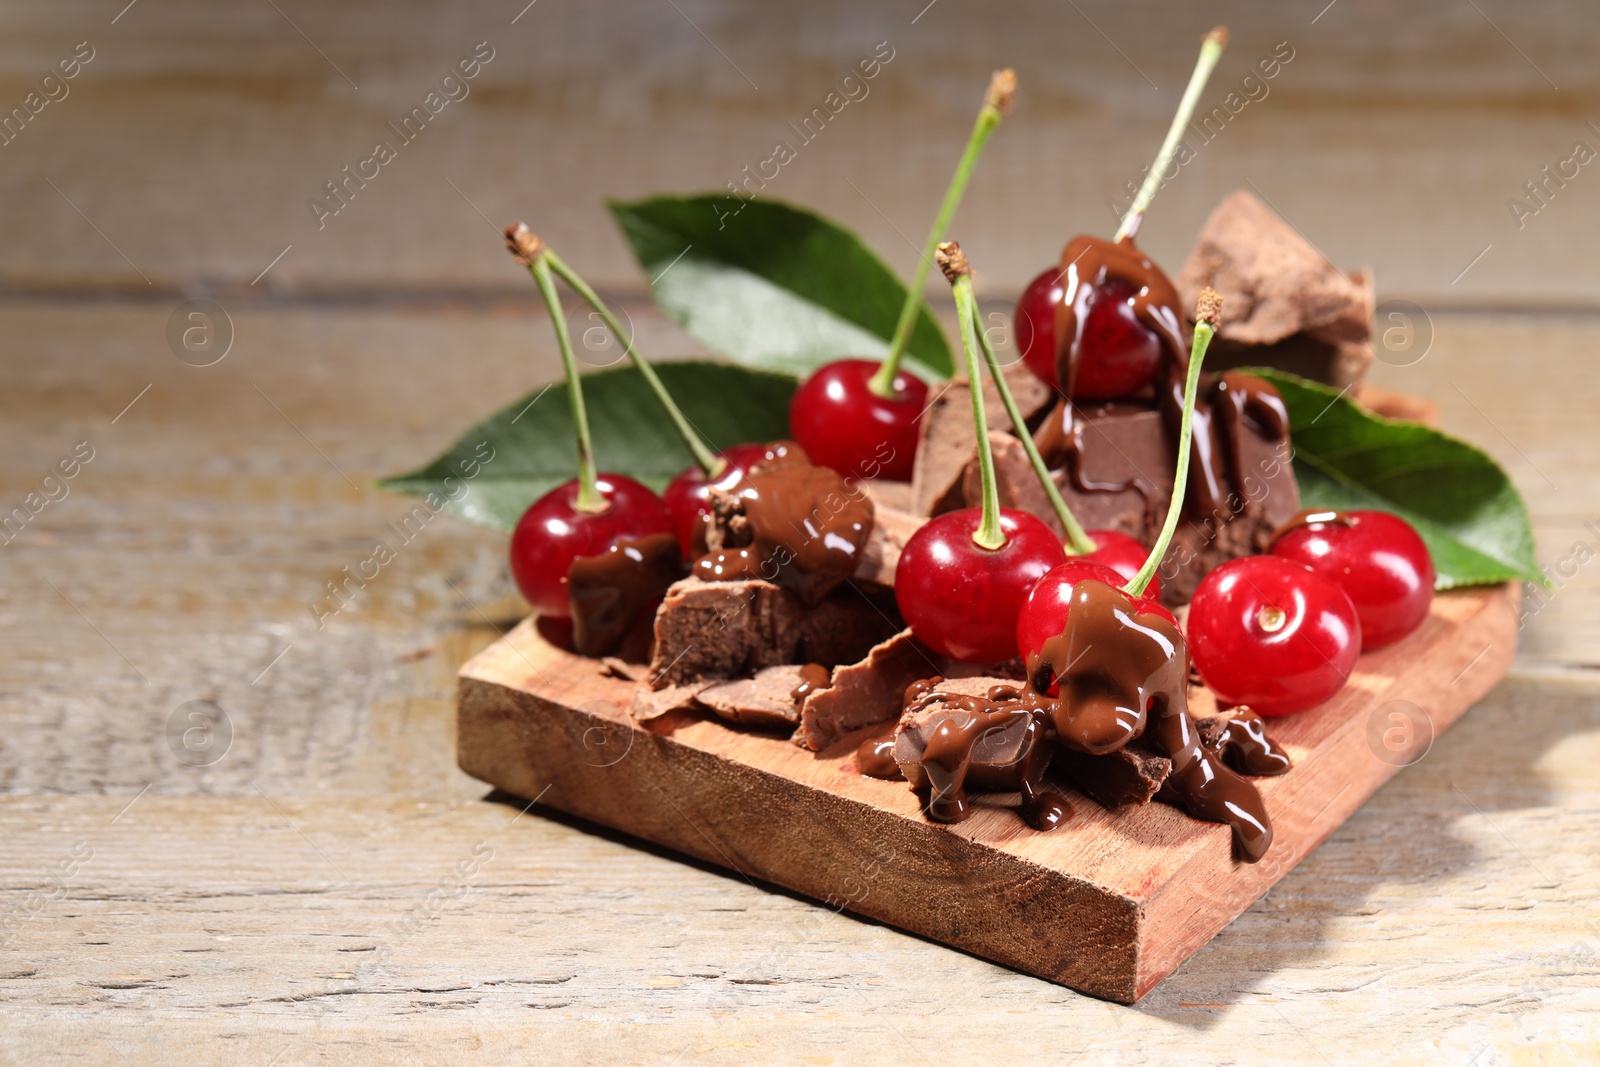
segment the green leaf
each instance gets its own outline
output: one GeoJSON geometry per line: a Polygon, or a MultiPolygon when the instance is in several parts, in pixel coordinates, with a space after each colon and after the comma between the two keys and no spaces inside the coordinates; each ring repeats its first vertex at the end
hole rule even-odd
{"type": "Polygon", "coordinates": [[[1437,589],[1516,580],[1544,582],[1533,558],[1534,542],[1525,505],[1505,472],[1482,450],[1424,425],[1374,416],[1331,388],[1275,369],[1251,368],[1246,372],[1270,380],[1283,396],[1289,412],[1296,475],[1304,508],[1383,509],[1410,522],[1428,544],[1437,573],[1437,589]]]}
{"type": "MultiPolygon", "coordinates": [[[[907,292],[902,284],[854,233],[820,216],[780,202],[701,194],[694,197],[657,197],[631,203],[607,203],[632,248],[663,310],[709,348],[741,363],[805,373],[841,355],[880,358],[886,353],[907,292]]],[[[906,354],[925,373],[947,378],[952,372],[952,353],[928,306],[924,302],[906,354]]]]}
{"type": "MultiPolygon", "coordinates": [[[[576,451],[565,382],[556,382],[515,401],[469,429],[441,455],[420,469],[379,480],[380,488],[423,498],[434,492],[446,512],[485,525],[510,531],[533,500],[576,475],[576,451]]],[[[636,368],[625,366],[584,375],[583,388],[599,470],[631,476],[658,491],[694,461],[636,368]]],[[[787,437],[788,404],[798,384],[792,376],[708,362],[657,363],[653,366],[687,418],[715,450],[748,441],[765,441],[787,437]]]]}

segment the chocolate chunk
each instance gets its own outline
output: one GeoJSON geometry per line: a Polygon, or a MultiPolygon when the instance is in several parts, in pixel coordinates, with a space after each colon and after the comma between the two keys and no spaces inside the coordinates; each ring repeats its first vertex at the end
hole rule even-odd
{"type": "Polygon", "coordinates": [[[1207,365],[1214,368],[1260,365],[1275,366],[1341,387],[1360,382],[1374,358],[1370,333],[1374,299],[1371,275],[1364,269],[1350,275],[1336,267],[1253,193],[1240,189],[1226,197],[1210,215],[1176,281],[1186,307],[1193,307],[1201,289],[1208,285],[1222,295],[1224,308],[1219,333],[1207,356],[1207,365]]]}
{"type": "Polygon", "coordinates": [[[1055,765],[1080,790],[1110,810],[1128,804],[1147,804],[1154,798],[1171,772],[1171,761],[1135,743],[1113,752],[1102,755],[1092,755],[1063,748],[1056,754],[1055,765]]]}
{"type": "Polygon", "coordinates": [[[655,618],[656,649],[651,665],[652,685],[658,688],[700,680],[718,681],[745,676],[765,667],[813,662],[829,667],[858,660],[900,628],[891,595],[847,582],[814,608],[807,608],[796,593],[760,579],[709,583],[691,577],[672,585],[655,618]]]}
{"type": "Polygon", "coordinates": [[[720,717],[742,725],[770,728],[793,727],[799,718],[794,692],[801,682],[805,666],[786,665],[766,668],[757,672],[753,677],[715,684],[700,691],[698,701],[720,717]]]}
{"type": "Polygon", "coordinates": [[[1274,776],[1286,773],[1292,765],[1288,755],[1267,736],[1265,723],[1261,717],[1248,707],[1241,706],[1197,719],[1196,724],[1201,744],[1219,755],[1230,768],[1241,774],[1253,776],[1274,776]]]}
{"type": "MultiPolygon", "coordinates": [[[[1040,741],[1027,713],[1018,713],[983,731],[973,745],[964,783],[966,789],[977,792],[1015,792],[1019,789],[1025,759],[1040,741]]],[[[908,782],[916,789],[926,789],[932,784],[922,758],[931,739],[945,720],[967,721],[973,718],[973,709],[958,702],[934,699],[923,706],[909,708],[902,716],[895,733],[894,758],[908,782]]],[[[1018,692],[1015,684],[1005,679],[982,677],[938,682],[935,693],[976,699],[972,703],[980,705],[998,691],[1018,692]]]]}
{"type": "MultiPolygon", "coordinates": [[[[936,394],[923,415],[919,430],[919,443],[913,471],[910,510],[914,515],[931,516],[961,506],[961,485],[963,473],[976,448],[972,414],[972,402],[966,378],[959,377],[935,388],[936,394]]],[[[1019,410],[1030,424],[1053,402],[1054,394],[1019,361],[1003,369],[1005,377],[1019,410]]],[[[982,384],[989,430],[1009,430],[1010,420],[990,377],[985,375],[982,384]]]]}
{"type": "Polygon", "coordinates": [[[814,751],[822,751],[846,734],[865,726],[894,719],[901,713],[903,692],[911,682],[937,672],[941,660],[913,637],[909,630],[902,630],[870,650],[861,661],[834,668],[830,687],[812,693],[800,705],[800,727],[794,738],[797,743],[814,751]]]}
{"type": "Polygon", "coordinates": [[[636,721],[645,722],[678,711],[688,710],[696,706],[696,697],[710,682],[696,682],[691,684],[671,686],[654,690],[641,685],[634,690],[629,712],[636,721]]]}
{"type": "Polygon", "coordinates": [[[883,586],[892,586],[897,565],[905,544],[925,520],[901,510],[878,506],[870,535],[862,551],[859,563],[852,577],[857,581],[867,581],[883,586]]]}
{"type": "MultiPolygon", "coordinates": [[[[1064,530],[1042,487],[1020,440],[1008,432],[990,431],[989,435],[1000,507],[1026,511],[1042,519],[1059,535],[1064,535],[1064,530]]],[[[965,501],[982,501],[981,469],[974,456],[963,472],[962,495],[965,501]]]]}

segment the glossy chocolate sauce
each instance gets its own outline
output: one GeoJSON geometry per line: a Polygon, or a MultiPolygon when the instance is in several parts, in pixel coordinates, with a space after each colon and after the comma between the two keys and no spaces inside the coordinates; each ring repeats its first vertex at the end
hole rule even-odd
{"type": "Polygon", "coordinates": [[[903,780],[904,776],[894,757],[895,740],[892,736],[887,738],[870,738],[864,741],[858,746],[855,757],[858,773],[864,776],[885,780],[903,780]]]}
{"type": "Polygon", "coordinates": [[[633,630],[649,621],[670,585],[681,575],[680,555],[676,539],[672,534],[656,534],[637,539],[623,538],[602,554],[575,559],[569,568],[568,580],[574,651],[593,658],[616,653],[633,630]]]}
{"type": "Polygon", "coordinates": [[[1206,747],[1217,753],[1229,767],[1241,774],[1251,776],[1274,776],[1286,773],[1292,766],[1289,756],[1268,737],[1264,720],[1258,714],[1246,707],[1241,706],[1225,714],[1226,722],[1206,743],[1206,747]]]}
{"type": "Polygon", "coordinates": [[[792,690],[790,696],[797,705],[813,692],[830,687],[832,683],[832,673],[830,669],[815,663],[807,663],[800,668],[800,680],[792,690]]]}
{"type": "MultiPolygon", "coordinates": [[[[1049,415],[1035,438],[1051,467],[1065,467],[1072,484],[1079,492],[1117,492],[1134,488],[1147,498],[1151,487],[1139,479],[1114,484],[1090,481],[1084,474],[1085,424],[1074,402],[1083,327],[1095,297],[1106,282],[1121,283],[1136,319],[1155,334],[1163,354],[1155,392],[1174,455],[1181,422],[1189,351],[1184,324],[1187,318],[1174,285],[1157,265],[1136,248],[1131,237],[1117,243],[1081,235],[1067,244],[1061,258],[1063,298],[1056,308],[1057,370],[1065,400],[1049,415]]],[[[1192,517],[1226,521],[1248,507],[1249,459],[1264,446],[1277,446],[1288,439],[1287,411],[1273,386],[1260,379],[1232,371],[1203,377],[1194,413],[1187,509],[1192,517]]]]}
{"type": "Polygon", "coordinates": [[[1272,842],[1271,825],[1258,790],[1223,761],[1224,749],[1255,767],[1281,754],[1266,738],[1258,717],[1241,715],[1236,736],[1229,725],[1228,745],[1208,749],[1187,709],[1187,651],[1181,632],[1162,615],[1140,612],[1127,593],[1090,579],[1074,586],[1066,629],[1030,659],[1026,687],[995,686],[982,698],[942,691],[934,680],[908,687],[902,724],[936,705],[956,713],[937,723],[919,759],[928,782],[927,815],[935,821],[958,822],[971,812],[966,790],[976,751],[985,739],[1010,731],[1025,731],[1015,748],[1014,775],[1024,802],[1020,813],[1035,829],[1049,829],[1071,813],[1066,803],[1043,788],[1052,742],[1089,754],[1112,753],[1138,738],[1172,762],[1167,785],[1190,816],[1230,826],[1238,855],[1247,862],[1258,861],[1272,842]],[[1042,695],[1059,679],[1060,697],[1042,695]]]}
{"type": "Polygon", "coordinates": [[[1297,529],[1325,525],[1354,526],[1355,520],[1345,512],[1324,508],[1314,508],[1301,510],[1272,532],[1271,542],[1275,543],[1287,534],[1297,529]]]}
{"type": "Polygon", "coordinates": [[[710,499],[716,518],[707,534],[708,552],[694,562],[692,573],[706,580],[764,579],[791,589],[809,606],[817,605],[857,569],[874,524],[874,505],[860,489],[832,470],[802,461],[788,460],[774,465],[755,467],[729,491],[713,490],[710,499]]]}

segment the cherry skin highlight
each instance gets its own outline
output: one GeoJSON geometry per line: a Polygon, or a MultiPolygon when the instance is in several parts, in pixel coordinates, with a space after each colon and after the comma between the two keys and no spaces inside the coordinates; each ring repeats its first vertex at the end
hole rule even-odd
{"type": "MultiPolygon", "coordinates": [[[[1096,546],[1095,550],[1074,558],[1103,564],[1119,575],[1120,580],[1114,584],[1120,587],[1133,579],[1143,567],[1150,550],[1132,536],[1113,530],[1087,530],[1086,535],[1096,546]]],[[[1152,575],[1143,595],[1144,599],[1159,602],[1160,594],[1159,576],[1152,575]]]]}
{"type": "Polygon", "coordinates": [[[522,516],[510,539],[510,567],[521,593],[539,614],[552,618],[569,619],[568,572],[574,560],[604,552],[621,539],[673,533],[672,517],[657,494],[635,480],[616,474],[600,473],[595,485],[609,505],[604,512],[582,513],[574,508],[578,487],[577,479],[561,484],[533,503],[522,516]]]}
{"type": "Polygon", "coordinates": [[[684,560],[689,560],[704,551],[704,545],[697,542],[697,535],[705,517],[710,514],[709,495],[712,487],[726,492],[732,490],[754,466],[769,456],[769,446],[759,443],[745,443],[722,450],[718,455],[728,463],[723,472],[714,481],[697,465],[691,465],[669,483],[662,495],[662,499],[672,516],[673,530],[678,539],[684,560]]]}
{"type": "Polygon", "coordinates": [[[1187,635],[1191,658],[1201,677],[1223,703],[1248,706],[1263,716],[1276,717],[1301,712],[1321,704],[1342,689],[1361,650],[1362,630],[1354,605],[1342,589],[1304,564],[1273,555],[1237,558],[1216,568],[1201,581],[1190,606],[1187,635]]]}
{"type": "Polygon", "coordinates": [[[876,478],[902,482],[911,480],[921,415],[927,403],[927,385],[915,376],[902,372],[895,376],[895,394],[887,399],[874,394],[867,384],[880,368],[880,363],[862,359],[843,359],[819,367],[795,392],[790,409],[790,433],[815,464],[828,467],[848,478],[876,478]]]}
{"type": "Polygon", "coordinates": [[[1377,649],[1405,637],[1423,623],[1431,603],[1436,575],[1427,546],[1411,525],[1390,513],[1366,510],[1306,516],[1304,524],[1291,528],[1273,543],[1270,554],[1299,561],[1338,585],[1350,598],[1360,619],[1363,650],[1377,649]]]}
{"type": "Polygon", "coordinates": [[[1015,656],[1018,616],[1030,590],[1045,573],[1065,559],[1060,541],[1049,527],[1032,515],[1015,509],[1000,509],[1000,526],[1007,540],[1001,548],[989,551],[971,541],[982,520],[982,509],[969,508],[938,515],[914,533],[903,550],[896,570],[895,593],[900,613],[919,639],[947,658],[977,663],[1005,661],[1015,656]]]}

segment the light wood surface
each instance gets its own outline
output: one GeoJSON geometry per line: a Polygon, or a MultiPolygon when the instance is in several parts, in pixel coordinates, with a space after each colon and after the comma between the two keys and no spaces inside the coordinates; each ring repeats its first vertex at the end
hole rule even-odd
{"type": "Polygon", "coordinates": [[[6,107],[84,38],[99,50],[71,90],[0,156],[0,500],[9,509],[82,440],[96,456],[0,557],[0,1062],[856,1062],[871,1057],[1077,1062],[1582,1063],[1600,1057],[1600,930],[1594,926],[1600,738],[1600,571],[1576,545],[1600,550],[1600,479],[1591,453],[1598,384],[1591,167],[1517,232],[1503,203],[1600,117],[1593,7],[1572,2],[1394,5],[1348,0],[1276,6],[958,5],[833,5],[785,13],[708,3],[666,5],[539,2],[512,26],[521,4],[281,6],[316,47],[271,6],[61,2],[8,11],[0,46],[6,107]],[[536,808],[493,797],[454,767],[454,670],[519,618],[497,535],[440,519],[320,632],[307,604],[409,506],[367,483],[431,456],[463,425],[558,372],[548,331],[486,222],[443,179],[449,178],[496,224],[524,215],[626,304],[653,356],[683,357],[696,349],[652,312],[596,198],[720,185],[877,40],[907,41],[872,92],[771,191],[845,218],[903,272],[956,149],[984,74],[1007,61],[1023,75],[1024,103],[992,144],[959,227],[996,309],[1071,230],[1105,227],[1099,201],[1150,154],[1201,30],[1220,20],[1236,32],[1219,77],[1286,37],[1298,58],[1164,197],[1146,244],[1174,264],[1217,197],[1250,179],[1338,263],[1374,265],[1380,299],[1415,298],[1431,315],[1432,348],[1414,366],[1378,365],[1378,384],[1435,399],[1444,426],[1492,452],[1528,496],[1543,561],[1574,574],[1524,626],[1512,676],[1239,919],[1132,1010],[1098,1001],[536,808]],[[303,201],[475,42],[491,36],[500,51],[466,100],[320,233],[303,201]],[[238,338],[227,359],[204,370],[174,360],[163,333],[180,295],[209,292],[231,312],[238,338]],[[233,745],[208,768],[182,765],[165,739],[175,709],[203,698],[228,711],[233,745]],[[482,841],[494,850],[458,897],[427,896],[482,841]],[[758,81],[751,91],[715,47],[758,81]]]}

